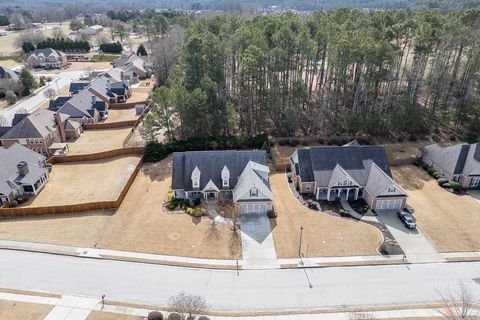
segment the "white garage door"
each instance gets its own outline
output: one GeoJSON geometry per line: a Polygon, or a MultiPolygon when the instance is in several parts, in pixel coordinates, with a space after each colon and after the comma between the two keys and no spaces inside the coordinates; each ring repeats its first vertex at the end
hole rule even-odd
{"type": "Polygon", "coordinates": [[[267,208],[266,204],[246,204],[243,206],[244,210],[243,212],[247,214],[250,213],[266,213],[267,209],[267,208]]]}
{"type": "Polygon", "coordinates": [[[377,210],[396,209],[401,209],[402,199],[389,199],[387,200],[377,200],[375,208],[377,210]]]}

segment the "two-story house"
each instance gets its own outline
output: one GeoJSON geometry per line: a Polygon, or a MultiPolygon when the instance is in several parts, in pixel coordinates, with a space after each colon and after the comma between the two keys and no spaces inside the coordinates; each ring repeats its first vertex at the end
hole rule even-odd
{"type": "Polygon", "coordinates": [[[61,68],[67,66],[68,62],[67,61],[67,56],[62,52],[58,50],[50,48],[43,49],[37,49],[33,51],[27,59],[25,65],[35,68],[61,68]]]}

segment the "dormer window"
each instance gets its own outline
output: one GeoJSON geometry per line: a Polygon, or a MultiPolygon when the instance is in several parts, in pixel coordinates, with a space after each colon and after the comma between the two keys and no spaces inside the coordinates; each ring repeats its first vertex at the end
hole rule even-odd
{"type": "Polygon", "coordinates": [[[199,180],[197,179],[193,179],[192,182],[193,188],[199,188],[199,180]]]}
{"type": "Polygon", "coordinates": [[[388,192],[392,193],[396,191],[396,188],[394,187],[392,187],[388,189],[388,192]]]}
{"type": "Polygon", "coordinates": [[[225,165],[222,170],[221,173],[222,183],[222,187],[227,188],[229,187],[230,172],[226,165],[225,165]]]}
{"type": "Polygon", "coordinates": [[[229,187],[229,179],[222,179],[222,186],[225,187],[229,187]]]}
{"type": "Polygon", "coordinates": [[[258,190],[254,188],[255,189],[251,189],[250,192],[250,196],[253,197],[257,197],[258,195],[258,190]]]}

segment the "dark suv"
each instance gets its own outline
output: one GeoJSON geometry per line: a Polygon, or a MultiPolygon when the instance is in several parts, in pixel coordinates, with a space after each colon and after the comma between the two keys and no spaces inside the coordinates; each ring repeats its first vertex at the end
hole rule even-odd
{"type": "Polygon", "coordinates": [[[397,215],[399,218],[403,223],[406,228],[411,229],[415,229],[416,227],[416,223],[415,223],[411,214],[403,210],[399,210],[401,211],[398,211],[397,215]]]}

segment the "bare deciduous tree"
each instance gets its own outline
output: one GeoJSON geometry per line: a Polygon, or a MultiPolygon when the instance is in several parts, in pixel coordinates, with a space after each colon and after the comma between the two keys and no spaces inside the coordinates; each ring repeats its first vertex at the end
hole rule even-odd
{"type": "Polygon", "coordinates": [[[438,294],[440,297],[445,307],[439,310],[439,311],[445,318],[453,320],[468,319],[472,319],[478,316],[479,313],[476,307],[473,295],[463,283],[459,285],[459,289],[456,291],[449,290],[449,292],[445,295],[437,290],[438,294]]]}
{"type": "Polygon", "coordinates": [[[158,79],[158,83],[161,85],[165,84],[173,67],[178,59],[181,44],[185,33],[185,29],[179,25],[175,25],[170,31],[154,40],[151,46],[152,55],[151,55],[156,75],[158,79]]]}
{"type": "Polygon", "coordinates": [[[169,307],[175,312],[179,314],[182,318],[182,320],[191,319],[195,319],[199,314],[203,313],[209,309],[209,306],[204,298],[199,296],[188,294],[181,292],[177,295],[169,298],[168,301],[169,307]]]}
{"type": "Polygon", "coordinates": [[[35,45],[45,40],[45,36],[43,32],[22,31],[22,32],[18,34],[17,38],[15,39],[15,43],[16,47],[21,48],[24,42],[29,42],[35,45]]]}
{"type": "Polygon", "coordinates": [[[0,114],[0,127],[6,127],[10,126],[10,123],[4,115],[0,114]]]}
{"type": "Polygon", "coordinates": [[[62,27],[53,27],[52,32],[52,34],[51,32],[53,38],[65,38],[66,36],[62,29],[60,28],[62,27]]]}
{"type": "Polygon", "coordinates": [[[57,93],[57,92],[54,88],[50,87],[48,88],[44,91],[44,96],[49,99],[52,100],[56,97],[57,93]]]}

